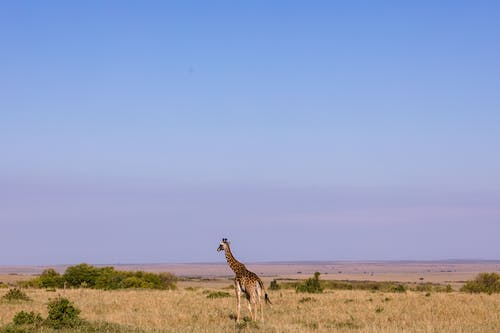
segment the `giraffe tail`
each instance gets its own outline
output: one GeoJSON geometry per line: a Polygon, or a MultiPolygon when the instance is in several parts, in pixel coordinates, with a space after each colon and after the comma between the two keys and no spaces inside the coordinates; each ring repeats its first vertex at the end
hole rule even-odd
{"type": "Polygon", "coordinates": [[[264,296],[265,300],[265,303],[271,305],[272,305],[272,302],[270,300],[266,290],[265,289],[263,282],[259,279],[259,282],[260,286],[264,293],[265,297],[264,296]]]}
{"type": "Polygon", "coordinates": [[[267,304],[272,305],[272,303],[269,298],[267,293],[265,293],[265,301],[267,304]]]}

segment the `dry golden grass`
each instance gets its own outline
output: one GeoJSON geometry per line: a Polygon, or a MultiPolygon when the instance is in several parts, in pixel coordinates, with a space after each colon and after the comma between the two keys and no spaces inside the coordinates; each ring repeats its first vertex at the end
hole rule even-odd
{"type": "MultiPolygon", "coordinates": [[[[233,332],[237,331],[248,332],[364,332],[379,333],[434,332],[477,333],[500,332],[500,295],[473,295],[456,292],[450,293],[434,293],[427,297],[424,293],[410,292],[399,294],[362,291],[331,291],[321,294],[298,294],[291,290],[269,292],[274,307],[265,306],[265,323],[248,321],[238,326],[234,321],[236,300],[234,296],[228,298],[210,299],[206,297],[206,290],[216,290],[200,284],[197,288],[186,289],[182,286],[176,291],[159,291],[137,290],[108,291],[84,289],[49,292],[42,290],[27,290],[27,294],[34,300],[30,302],[0,302],[0,326],[9,323],[17,312],[23,310],[40,312],[46,317],[46,304],[49,298],[55,297],[59,294],[72,300],[82,311],[81,316],[91,321],[104,321],[141,329],[147,332],[233,332]]],[[[249,316],[246,307],[242,309],[242,316],[249,316]]],[[[0,290],[0,297],[7,291],[0,290]]]]}
{"type": "Polygon", "coordinates": [[[25,281],[29,280],[33,278],[33,276],[20,274],[0,274],[0,282],[6,284],[15,284],[20,281],[25,281]]]}

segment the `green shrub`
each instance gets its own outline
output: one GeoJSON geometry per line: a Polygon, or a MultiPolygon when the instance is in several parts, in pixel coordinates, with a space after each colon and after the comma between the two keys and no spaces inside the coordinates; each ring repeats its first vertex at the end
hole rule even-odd
{"type": "Polygon", "coordinates": [[[281,288],[276,279],[273,279],[270,283],[269,290],[279,290],[281,288]]]}
{"type": "Polygon", "coordinates": [[[139,288],[150,289],[166,289],[166,286],[160,277],[160,275],[158,274],[147,272],[139,271],[135,271],[137,272],[133,272],[133,276],[141,281],[139,288]]]}
{"type": "Polygon", "coordinates": [[[64,279],[62,275],[50,267],[49,269],[44,270],[41,275],[37,278],[38,287],[43,288],[62,288],[64,285],[64,279]]]}
{"type": "Polygon", "coordinates": [[[211,299],[220,298],[228,297],[232,296],[227,292],[221,291],[217,291],[215,292],[210,292],[206,297],[211,299]]]}
{"type": "Polygon", "coordinates": [[[29,301],[30,299],[25,292],[17,288],[12,288],[14,289],[10,289],[2,298],[8,301],[13,301],[17,300],[22,301],[29,301]]]}
{"type": "MultiPolygon", "coordinates": [[[[178,280],[177,276],[174,275],[174,274],[167,272],[161,272],[160,274],[159,272],[159,277],[166,289],[174,290],[177,288],[176,284],[178,280]]],[[[233,286],[232,286],[233,288],[235,287],[233,286]]]]}
{"type": "Polygon", "coordinates": [[[413,287],[410,287],[411,290],[421,292],[452,292],[453,290],[452,286],[450,284],[444,285],[432,283],[420,283],[413,287]]]}
{"type": "Polygon", "coordinates": [[[109,290],[112,289],[134,288],[151,289],[176,289],[177,277],[171,273],[163,272],[159,274],[141,271],[118,271],[111,267],[106,267],[98,268],[84,263],[76,266],[68,267],[63,277],[69,286],[78,287],[84,287],[109,290]]]}
{"type": "MultiPolygon", "coordinates": [[[[320,288],[324,289],[341,290],[362,290],[388,292],[405,292],[407,288],[405,284],[389,281],[364,281],[332,280],[320,280],[319,283],[320,288]]],[[[300,292],[312,286],[316,285],[314,278],[300,282],[296,281],[290,282],[280,282],[280,288],[285,289],[294,289],[300,292]]],[[[441,285],[433,285],[434,291],[447,291],[449,288],[441,285]]],[[[418,286],[413,289],[418,290],[418,286]]]]}
{"type": "Polygon", "coordinates": [[[75,287],[87,287],[91,288],[95,286],[98,273],[97,269],[94,267],[85,263],[77,265],[68,267],[65,272],[63,276],[65,282],[67,282],[68,286],[75,287]]]}
{"type": "Polygon", "coordinates": [[[405,293],[406,291],[406,287],[402,284],[398,284],[394,286],[391,289],[392,292],[396,292],[405,293]]]}
{"type": "Polygon", "coordinates": [[[142,280],[139,278],[135,276],[132,276],[125,278],[122,283],[124,289],[125,288],[141,288],[145,287],[142,280]]]}
{"type": "Polygon", "coordinates": [[[65,298],[60,297],[52,300],[48,304],[48,316],[45,322],[48,326],[57,329],[65,327],[74,327],[78,326],[82,322],[79,316],[80,310],[75,307],[72,302],[65,298]]]}
{"type": "Polygon", "coordinates": [[[315,272],[313,277],[308,279],[296,287],[296,292],[317,293],[321,293],[323,292],[323,288],[320,283],[319,278],[320,274],[319,272],[315,272]]]}
{"type": "Polygon", "coordinates": [[[97,273],[95,281],[95,288],[98,289],[111,290],[124,288],[123,281],[128,275],[124,272],[117,271],[112,267],[105,267],[97,269],[97,273]]]}
{"type": "Polygon", "coordinates": [[[16,325],[40,325],[43,323],[43,319],[39,313],[21,311],[16,314],[13,319],[13,324],[16,325]]]}
{"type": "Polygon", "coordinates": [[[413,289],[414,291],[423,292],[429,292],[433,290],[433,284],[429,283],[424,283],[416,285],[413,289]]]}
{"type": "Polygon", "coordinates": [[[91,288],[108,290],[129,288],[158,289],[162,290],[167,289],[176,289],[176,285],[178,278],[173,274],[166,272],[159,273],[159,274],[141,271],[118,271],[113,267],[103,267],[99,268],[83,263],[78,265],[68,267],[63,275],[61,275],[53,269],[47,269],[38,277],[32,280],[19,282],[19,286],[39,288],[45,288],[48,290],[53,290],[53,288],[60,288],[66,286],[76,288],[91,288]]]}
{"type": "Polygon", "coordinates": [[[470,280],[466,282],[466,284],[459,290],[461,291],[473,293],[500,293],[500,275],[496,273],[479,273],[474,280],[470,280]]]}

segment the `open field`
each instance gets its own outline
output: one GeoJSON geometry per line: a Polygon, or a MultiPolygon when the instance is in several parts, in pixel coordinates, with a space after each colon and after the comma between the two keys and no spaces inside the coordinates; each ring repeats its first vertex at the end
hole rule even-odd
{"type": "MultiPolygon", "coordinates": [[[[265,323],[246,320],[237,326],[234,319],[236,314],[236,298],[232,289],[232,275],[225,264],[145,265],[120,265],[115,267],[126,270],[169,271],[183,277],[177,284],[177,290],[171,291],[145,290],[128,290],[108,291],[88,289],[72,289],[52,291],[37,289],[27,289],[26,293],[33,300],[25,302],[0,300],[0,327],[10,323],[15,314],[21,310],[40,312],[44,317],[48,314],[46,307],[48,300],[59,295],[69,298],[81,311],[81,317],[89,321],[111,323],[119,326],[104,326],[91,332],[319,332],[371,332],[375,333],[412,332],[500,333],[500,294],[467,294],[456,291],[466,280],[471,279],[479,272],[500,270],[500,262],[398,262],[374,263],[335,262],[328,263],[248,264],[248,268],[260,274],[268,287],[271,280],[285,281],[310,277],[314,271],[321,271],[321,279],[339,280],[399,281],[411,284],[429,282],[453,285],[455,291],[450,293],[423,292],[409,291],[405,293],[353,290],[327,290],[321,294],[299,294],[290,289],[269,292],[273,307],[265,306],[265,323]],[[213,291],[229,292],[229,297],[210,299],[206,295],[213,291]]],[[[31,278],[47,267],[4,267],[0,268],[0,281],[10,284],[31,278]]],[[[62,333],[90,332],[77,329],[58,331],[62,333]]],[[[241,315],[250,317],[244,303],[241,315]]],[[[59,271],[63,272],[66,266],[55,266],[59,271]]],[[[0,289],[0,297],[6,293],[8,289],[0,289]]],[[[45,329],[39,332],[53,332],[45,329]]]]}
{"type": "MultiPolygon", "coordinates": [[[[43,290],[27,290],[27,294],[33,300],[28,302],[0,302],[0,324],[4,325],[10,322],[15,313],[22,310],[39,312],[46,317],[46,302],[58,294],[70,299],[82,310],[81,317],[91,321],[102,321],[119,324],[122,332],[232,332],[236,331],[249,332],[372,332],[376,333],[393,332],[464,332],[477,333],[500,332],[500,295],[473,295],[456,292],[427,294],[418,292],[396,293],[388,293],[361,291],[329,291],[322,294],[297,294],[293,290],[271,291],[269,296],[273,302],[273,307],[265,306],[265,323],[247,321],[238,326],[234,321],[236,300],[231,290],[231,297],[215,299],[207,299],[207,291],[216,289],[204,288],[201,283],[198,287],[186,289],[182,287],[175,291],[150,291],[144,290],[106,291],[85,289],[69,290],[61,290],[56,293],[43,290]]],[[[241,315],[248,316],[248,312],[243,307],[241,315]]],[[[0,296],[7,292],[2,290],[0,296]]]]}

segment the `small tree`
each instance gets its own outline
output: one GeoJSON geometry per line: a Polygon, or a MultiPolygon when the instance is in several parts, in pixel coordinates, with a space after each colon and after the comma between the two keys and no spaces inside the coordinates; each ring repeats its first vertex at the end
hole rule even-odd
{"type": "Polygon", "coordinates": [[[65,298],[59,297],[50,301],[48,305],[48,316],[46,320],[46,324],[52,328],[59,329],[65,327],[73,327],[77,326],[82,323],[79,317],[80,310],[75,307],[72,302],[65,298]]]}
{"type": "Polygon", "coordinates": [[[296,288],[296,292],[319,293],[323,293],[323,289],[321,286],[319,279],[320,274],[319,272],[315,272],[313,277],[308,279],[303,283],[299,284],[296,288]]]}
{"type": "Polygon", "coordinates": [[[165,289],[167,288],[163,281],[162,280],[159,274],[157,274],[149,272],[140,271],[136,271],[135,273],[134,271],[134,277],[138,278],[141,282],[140,288],[151,289],[165,289]]]}
{"type": "Polygon", "coordinates": [[[139,278],[135,276],[132,276],[125,278],[122,283],[123,287],[124,288],[133,288],[137,289],[142,288],[147,288],[147,287],[144,282],[144,281],[139,278]]]}
{"type": "Polygon", "coordinates": [[[105,267],[97,269],[97,275],[94,288],[99,289],[104,289],[106,290],[123,288],[122,282],[127,277],[125,272],[116,271],[113,267],[105,267]]]}
{"type": "Polygon", "coordinates": [[[483,292],[488,293],[500,293],[500,275],[496,273],[479,273],[474,280],[467,281],[465,285],[459,290],[472,293],[479,293],[483,292]]]}
{"type": "Polygon", "coordinates": [[[270,283],[269,290],[279,290],[281,288],[277,281],[275,280],[277,279],[273,279],[270,283]]]}
{"type": "Polygon", "coordinates": [[[51,268],[44,270],[40,276],[38,278],[38,286],[42,288],[62,288],[64,285],[64,280],[62,276],[58,272],[51,268]]]}
{"type": "Polygon", "coordinates": [[[85,263],[77,265],[68,267],[65,272],[63,276],[65,281],[67,282],[69,286],[75,287],[79,287],[83,286],[91,288],[95,287],[98,270],[94,267],[85,263]]]}
{"type": "Polygon", "coordinates": [[[174,274],[167,272],[161,272],[160,274],[159,272],[159,277],[166,289],[169,289],[174,290],[177,288],[176,284],[178,280],[177,276],[174,275],[174,274]]]}

